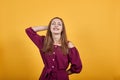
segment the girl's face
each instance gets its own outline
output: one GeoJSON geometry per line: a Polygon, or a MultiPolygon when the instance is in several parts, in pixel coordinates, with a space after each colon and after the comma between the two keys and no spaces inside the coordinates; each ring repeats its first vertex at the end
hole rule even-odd
{"type": "Polygon", "coordinates": [[[62,23],[63,22],[59,19],[54,19],[51,23],[51,25],[50,29],[52,33],[61,33],[63,28],[62,23]]]}

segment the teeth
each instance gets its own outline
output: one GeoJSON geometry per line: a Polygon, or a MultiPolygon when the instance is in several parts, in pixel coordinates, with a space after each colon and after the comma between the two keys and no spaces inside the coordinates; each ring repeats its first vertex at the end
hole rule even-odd
{"type": "Polygon", "coordinates": [[[53,28],[53,30],[60,30],[57,28],[53,28]]]}

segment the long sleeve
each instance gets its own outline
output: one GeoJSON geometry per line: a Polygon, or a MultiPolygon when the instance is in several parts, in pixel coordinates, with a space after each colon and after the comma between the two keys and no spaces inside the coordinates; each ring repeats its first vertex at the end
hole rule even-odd
{"type": "Polygon", "coordinates": [[[82,69],[82,64],[79,54],[78,49],[77,51],[76,47],[72,47],[74,48],[70,48],[69,51],[68,58],[71,64],[70,69],[69,70],[73,73],[80,73],[82,69]]]}
{"type": "Polygon", "coordinates": [[[43,43],[44,39],[45,36],[41,36],[36,33],[38,32],[36,32],[30,27],[28,28],[26,28],[25,31],[28,36],[39,49],[41,49],[43,47],[43,43]]]}

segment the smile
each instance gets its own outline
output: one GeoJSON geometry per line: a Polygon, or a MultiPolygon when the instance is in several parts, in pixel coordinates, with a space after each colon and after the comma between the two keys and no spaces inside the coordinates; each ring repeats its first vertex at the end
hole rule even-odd
{"type": "Polygon", "coordinates": [[[57,27],[53,28],[53,30],[59,30],[59,28],[55,28],[57,27]]]}

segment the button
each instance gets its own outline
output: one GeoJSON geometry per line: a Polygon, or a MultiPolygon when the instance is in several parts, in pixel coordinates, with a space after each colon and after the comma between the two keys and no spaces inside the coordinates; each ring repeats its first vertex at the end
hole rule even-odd
{"type": "Polygon", "coordinates": [[[51,67],[54,68],[54,66],[51,67]]]}
{"type": "Polygon", "coordinates": [[[55,59],[51,59],[54,61],[55,61],[55,59]]]}
{"type": "Polygon", "coordinates": [[[55,54],[55,52],[52,53],[55,54]]]}

